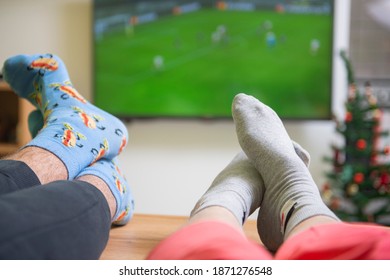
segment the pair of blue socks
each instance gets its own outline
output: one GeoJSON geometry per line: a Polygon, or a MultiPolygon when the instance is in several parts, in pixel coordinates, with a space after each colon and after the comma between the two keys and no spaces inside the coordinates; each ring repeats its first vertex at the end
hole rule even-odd
{"type": "Polygon", "coordinates": [[[115,117],[89,103],[72,85],[65,65],[59,57],[49,54],[43,55],[20,55],[12,57],[5,61],[3,69],[4,79],[19,96],[31,102],[38,109],[29,115],[29,129],[34,137],[25,147],[38,147],[49,151],[58,157],[66,166],[69,180],[85,175],[94,175],[99,177],[107,183],[117,202],[117,209],[112,223],[120,225],[127,223],[132,216],[134,207],[131,191],[125,179],[122,175],[117,165],[117,157],[126,146],[128,139],[127,129],[121,121],[115,117]]]}

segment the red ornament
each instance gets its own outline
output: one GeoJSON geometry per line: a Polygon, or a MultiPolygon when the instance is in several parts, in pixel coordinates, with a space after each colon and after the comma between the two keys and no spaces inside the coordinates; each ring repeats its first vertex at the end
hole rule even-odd
{"type": "Polygon", "coordinates": [[[364,180],[364,174],[360,172],[359,172],[355,174],[353,178],[354,182],[358,184],[362,183],[364,180]]]}
{"type": "Polygon", "coordinates": [[[353,120],[353,116],[351,112],[348,111],[347,113],[346,111],[345,122],[351,122],[353,120]]]}
{"type": "Polygon", "coordinates": [[[388,185],[390,182],[390,175],[388,173],[384,172],[380,175],[380,184],[383,185],[388,185]]]}
{"type": "Polygon", "coordinates": [[[384,150],[385,155],[389,155],[390,153],[390,146],[386,146],[385,145],[384,150]]]}
{"type": "Polygon", "coordinates": [[[356,143],[356,147],[360,150],[362,150],[366,149],[367,145],[366,141],[363,139],[359,139],[356,143]]]}

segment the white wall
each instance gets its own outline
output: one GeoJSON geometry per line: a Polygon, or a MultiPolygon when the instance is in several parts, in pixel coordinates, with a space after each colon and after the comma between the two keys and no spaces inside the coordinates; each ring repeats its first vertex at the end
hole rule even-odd
{"type": "MultiPolygon", "coordinates": [[[[180,215],[187,215],[198,198],[207,188],[216,175],[233,157],[239,149],[232,121],[179,121],[156,120],[152,121],[137,121],[128,124],[130,139],[128,147],[121,156],[122,167],[132,187],[136,201],[136,212],[141,213],[180,215]]],[[[21,53],[54,53],[60,56],[66,63],[74,85],[88,99],[91,95],[91,65],[92,61],[91,44],[91,0],[0,0],[0,64],[9,56],[21,53]]],[[[310,168],[319,187],[325,180],[323,173],[330,168],[321,158],[326,155],[330,155],[330,145],[336,138],[333,121],[305,121],[303,122],[289,122],[285,123],[290,136],[297,141],[311,153],[312,161],[310,168]]],[[[345,74],[336,72],[337,85],[341,88],[340,94],[336,96],[334,105],[337,111],[341,110],[344,96],[345,74]]],[[[338,39],[343,44],[347,44],[347,30],[341,30],[342,35],[338,39]]],[[[347,9],[349,0],[337,1],[347,3],[347,9]]]]}

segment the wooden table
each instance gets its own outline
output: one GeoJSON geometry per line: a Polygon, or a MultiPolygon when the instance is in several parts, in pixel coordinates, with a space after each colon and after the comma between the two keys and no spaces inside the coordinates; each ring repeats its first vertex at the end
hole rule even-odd
{"type": "MultiPolygon", "coordinates": [[[[145,259],[149,252],[162,240],[186,224],[188,217],[182,216],[174,216],[152,215],[136,214],[133,218],[127,225],[120,227],[114,227],[111,229],[109,241],[101,257],[104,260],[141,260],[145,259]]],[[[244,226],[244,230],[248,238],[260,243],[256,227],[256,221],[252,220],[248,220],[244,226]]]]}

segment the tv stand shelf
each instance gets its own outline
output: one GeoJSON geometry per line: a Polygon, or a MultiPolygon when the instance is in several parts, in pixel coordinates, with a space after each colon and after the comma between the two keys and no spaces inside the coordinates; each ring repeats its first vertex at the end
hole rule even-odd
{"type": "Polygon", "coordinates": [[[7,83],[0,79],[0,157],[14,152],[27,143],[31,138],[28,128],[28,124],[27,119],[29,114],[34,108],[28,101],[20,98],[14,93],[7,83]]]}

